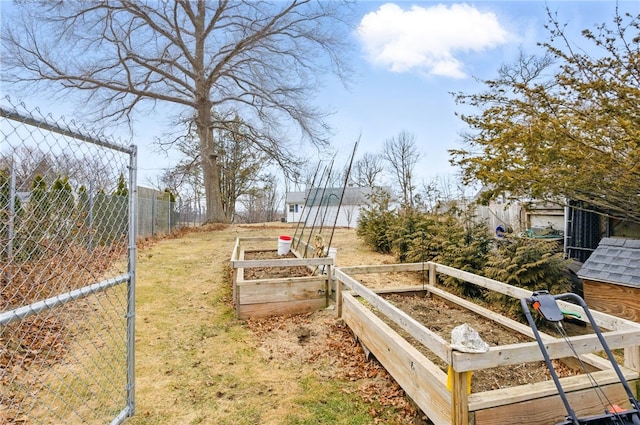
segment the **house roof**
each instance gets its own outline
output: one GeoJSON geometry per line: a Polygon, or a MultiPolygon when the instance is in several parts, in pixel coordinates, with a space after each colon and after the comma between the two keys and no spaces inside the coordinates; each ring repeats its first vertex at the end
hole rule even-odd
{"type": "Polygon", "coordinates": [[[635,239],[613,238],[603,238],[598,246],[577,273],[578,277],[589,280],[635,287],[640,287],[640,240],[635,239]]]}
{"type": "Polygon", "coordinates": [[[287,192],[286,194],[286,198],[285,202],[288,204],[304,204],[305,200],[305,196],[306,192],[287,192]]]}
{"type": "MultiPolygon", "coordinates": [[[[291,204],[295,203],[302,204],[309,206],[335,206],[339,205],[342,196],[342,205],[363,205],[367,203],[374,188],[368,187],[350,187],[344,188],[344,195],[342,186],[333,188],[312,188],[302,192],[286,192],[286,203],[291,204]]],[[[380,188],[387,193],[391,193],[389,187],[380,188]]]]}

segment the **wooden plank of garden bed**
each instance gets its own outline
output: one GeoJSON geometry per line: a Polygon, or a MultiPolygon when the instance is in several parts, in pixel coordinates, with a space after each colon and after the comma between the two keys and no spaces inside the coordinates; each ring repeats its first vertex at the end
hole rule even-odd
{"type": "Polygon", "coordinates": [[[450,364],[451,360],[451,349],[449,343],[437,334],[429,329],[400,309],[379,296],[373,291],[346,274],[340,268],[335,270],[335,276],[348,287],[364,299],[384,315],[413,337],[446,363],[450,364]]]}
{"type": "MultiPolygon", "coordinates": [[[[524,401],[552,396],[558,393],[556,386],[552,380],[549,380],[540,382],[512,387],[470,394],[468,400],[470,411],[474,411],[518,403],[524,401]]],[[[591,387],[591,382],[588,376],[583,374],[561,378],[561,381],[564,391],[568,393],[591,387]]],[[[618,375],[612,370],[593,372],[592,377],[601,385],[607,385],[619,383],[618,375]]],[[[633,384],[639,377],[638,372],[622,367],[621,368],[623,375],[633,388],[633,384]]]]}
{"type": "MultiPolygon", "coordinates": [[[[304,241],[297,238],[295,238],[295,241],[299,241],[295,244],[295,250],[298,252],[302,253],[302,251],[300,249],[300,245],[302,244],[304,249],[304,253],[306,253],[308,250],[310,246],[304,241]]],[[[306,256],[302,254],[298,256],[301,257],[303,257],[306,256]]]]}
{"type": "MultiPolygon", "coordinates": [[[[293,240],[298,242],[295,245],[295,249],[292,249],[292,252],[294,252],[296,256],[300,257],[301,258],[305,258],[310,252],[313,257],[315,251],[315,247],[314,247],[303,240],[299,239],[300,238],[296,238],[293,240]],[[300,250],[301,244],[303,249],[301,249],[300,250]]],[[[294,244],[292,242],[292,248],[294,244]]]]}
{"type": "MultiPolygon", "coordinates": [[[[526,334],[532,336],[531,330],[527,327],[491,311],[481,307],[431,286],[426,286],[425,289],[430,290],[436,294],[459,304],[464,307],[477,312],[526,334]]],[[[509,293],[528,296],[531,292],[495,281],[445,266],[436,265],[438,270],[442,272],[444,267],[447,274],[453,275],[459,272],[457,276],[466,280],[473,279],[484,282],[487,288],[495,290],[500,288],[500,292],[509,295],[509,293]]],[[[610,334],[611,342],[616,348],[633,346],[633,341],[637,340],[637,336],[632,330],[626,337],[628,338],[626,343],[620,341],[625,338],[624,334],[610,334]]],[[[611,367],[610,363],[605,359],[601,359],[584,349],[579,351],[579,354],[583,354],[582,358],[588,363],[602,369],[611,367]]],[[[347,286],[357,288],[356,292],[363,293],[361,289],[362,285],[352,279],[343,278],[345,269],[340,268],[337,277],[346,282],[347,286]]],[[[528,347],[524,348],[525,352],[525,357],[532,356],[536,359],[542,359],[541,354],[534,342],[528,347]]],[[[362,271],[373,270],[392,270],[397,271],[404,269],[401,267],[396,267],[374,268],[366,266],[354,269],[362,271]]],[[[474,370],[467,368],[471,366],[461,364],[455,366],[457,371],[474,370]]],[[[546,334],[543,338],[553,342],[558,340],[546,334]]],[[[610,316],[610,323],[617,323],[617,318],[610,316]]],[[[478,360],[478,355],[470,355],[474,357],[471,361],[472,364],[478,360]]],[[[422,266],[422,263],[415,263],[408,265],[411,267],[422,266]]],[[[624,323],[625,321],[621,319],[623,324],[622,329],[629,329],[624,323]]],[[[594,311],[592,315],[596,316],[599,313],[594,311]]],[[[635,323],[634,328],[638,329],[638,325],[635,323]]],[[[573,353],[568,353],[566,357],[571,356],[573,353]]],[[[374,304],[370,298],[366,300],[374,304]]],[[[591,352],[600,350],[594,348],[591,352]]],[[[449,364],[451,361],[445,359],[449,364]]],[[[609,316],[602,314],[603,317],[609,316]]],[[[524,354],[520,351],[519,355],[524,354]]],[[[596,338],[594,335],[590,338],[596,338]]],[[[574,304],[573,307],[578,308],[574,304]]],[[[391,319],[398,323],[395,319],[391,319]]],[[[429,345],[424,344],[429,348],[429,345]]]]}
{"type": "MultiPolygon", "coordinates": [[[[433,286],[427,286],[426,289],[435,295],[447,300],[496,322],[508,328],[512,329],[529,337],[534,338],[534,334],[530,326],[525,325],[449,293],[443,290],[433,286]]],[[[604,332],[605,338],[610,348],[626,348],[625,359],[632,356],[627,354],[636,344],[640,344],[637,331],[627,330],[622,331],[604,332]]],[[[599,348],[589,352],[577,350],[580,358],[584,362],[598,369],[610,369],[612,366],[608,360],[591,353],[602,350],[599,348]]],[[[539,331],[542,341],[560,341],[559,339],[539,331]]],[[[577,339],[575,341],[576,344],[586,344],[590,341],[577,339]]],[[[563,360],[569,362],[572,354],[568,354],[563,360]]],[[[591,343],[593,347],[600,347],[599,342],[591,343]]],[[[596,335],[590,335],[594,341],[597,339],[596,335]]],[[[598,313],[592,310],[592,315],[598,313]]],[[[572,341],[578,337],[571,337],[572,341]]],[[[633,363],[628,363],[628,365],[633,365],[633,363]]],[[[536,350],[539,351],[536,344],[536,350]]]]}
{"type": "Polygon", "coordinates": [[[238,286],[239,296],[239,302],[241,305],[288,301],[326,297],[326,277],[310,276],[308,277],[287,278],[279,279],[265,279],[250,281],[245,281],[238,286]]]}
{"type": "Polygon", "coordinates": [[[240,254],[240,238],[236,238],[236,239],[232,253],[231,260],[232,261],[238,260],[241,259],[240,254]]]}
{"type": "Polygon", "coordinates": [[[239,286],[264,286],[277,283],[286,283],[312,281],[316,281],[327,282],[327,276],[319,276],[311,275],[309,276],[288,277],[276,278],[253,279],[247,280],[243,280],[239,286]]]}
{"type": "Polygon", "coordinates": [[[368,265],[360,266],[340,267],[340,269],[344,274],[351,275],[364,274],[379,273],[402,272],[413,271],[411,272],[422,271],[428,271],[428,263],[403,263],[401,264],[368,265]]]}
{"type": "MultiPolygon", "coordinates": [[[[239,306],[240,308],[239,298],[238,285],[241,285],[244,280],[244,268],[240,267],[236,268],[232,268],[235,279],[235,283],[233,286],[233,297],[234,303],[236,307],[236,317],[240,317],[240,311],[239,306]]],[[[244,253],[242,249],[241,245],[239,245],[239,258],[244,258],[244,253]]]]}
{"type": "Polygon", "coordinates": [[[266,317],[278,315],[299,314],[307,313],[327,307],[326,297],[323,296],[315,299],[305,300],[295,300],[283,302],[278,302],[238,305],[238,318],[242,319],[266,317]]]}
{"type": "Polygon", "coordinates": [[[277,243],[278,237],[270,236],[256,236],[254,237],[244,237],[238,238],[243,241],[248,242],[259,242],[276,241],[277,243]]]}
{"type": "Polygon", "coordinates": [[[640,347],[627,347],[624,351],[624,365],[631,369],[640,371],[640,347]]]}
{"type": "MultiPolygon", "coordinates": [[[[458,352],[452,352],[452,365],[456,371],[469,371],[543,360],[542,354],[536,342],[529,342],[491,347],[487,353],[473,354],[458,352]]],[[[559,339],[552,341],[545,341],[545,347],[551,359],[570,357],[575,354],[589,354],[603,350],[596,334],[590,334],[570,337],[573,348],[568,345],[566,341],[559,339]]],[[[640,330],[625,330],[602,333],[611,350],[640,344],[640,330]]]]}
{"type": "MultiPolygon", "coordinates": [[[[510,296],[517,299],[527,298],[531,296],[532,291],[527,290],[503,283],[498,281],[446,266],[436,263],[436,271],[465,281],[490,290],[510,296]]],[[[597,311],[591,311],[592,315],[598,326],[605,329],[616,330],[634,328],[640,329],[640,324],[597,311]]],[[[558,305],[564,310],[577,313],[582,317],[580,320],[587,321],[582,308],[574,304],[563,301],[558,301],[558,305]]]]}
{"type": "Polygon", "coordinates": [[[277,251],[278,241],[278,237],[243,237],[239,238],[241,246],[244,248],[245,252],[266,251],[277,251]]]}
{"type": "Polygon", "coordinates": [[[333,264],[333,258],[327,257],[322,258],[286,258],[280,259],[280,258],[256,260],[243,260],[231,261],[231,267],[235,267],[239,268],[242,267],[246,268],[257,267],[277,267],[300,266],[312,266],[333,264]]]}
{"type": "MultiPolygon", "coordinates": [[[[424,269],[432,269],[435,265],[435,271],[449,276],[454,277],[487,289],[510,296],[516,299],[531,297],[532,291],[524,289],[495,280],[440,264],[431,262],[425,263],[409,263],[385,265],[378,265],[345,267],[339,268],[346,274],[356,274],[415,271],[421,271],[424,269]]],[[[597,311],[591,311],[599,327],[614,330],[633,328],[640,328],[640,324],[597,311]]],[[[565,310],[580,313],[584,319],[584,314],[582,308],[573,304],[563,301],[558,301],[559,305],[565,310]]]]}
{"type": "MultiPolygon", "coordinates": [[[[565,419],[567,413],[555,387],[551,381],[521,386],[492,392],[501,391],[497,396],[503,396],[498,407],[492,407],[476,410],[479,404],[472,400],[478,395],[469,395],[469,408],[473,413],[476,425],[509,425],[513,424],[542,425],[557,423],[565,419]],[[535,398],[541,392],[531,387],[535,386],[547,386],[546,396],[535,398]],[[519,397],[523,401],[517,401],[519,397]]],[[[573,385],[563,386],[568,400],[578,417],[584,417],[603,413],[605,406],[602,406],[602,395],[591,389],[587,376],[570,378],[581,378],[573,385]],[[572,386],[576,386],[577,390],[567,390],[572,386]]],[[[622,386],[617,383],[617,378],[612,379],[612,383],[606,384],[602,383],[601,387],[610,402],[622,406],[628,406],[628,398],[622,386]]],[[[611,370],[597,373],[612,374],[611,370]]]]}
{"type": "MultiPolygon", "coordinates": [[[[378,294],[393,293],[412,292],[419,293],[417,292],[427,291],[438,297],[475,313],[508,328],[525,335],[533,339],[534,335],[530,327],[493,311],[466,300],[434,286],[426,285],[424,286],[415,286],[399,288],[387,288],[373,290],[378,294]]],[[[550,336],[544,335],[551,339],[556,339],[550,336]]]]}
{"type": "Polygon", "coordinates": [[[430,419],[435,425],[451,425],[452,396],[446,388],[447,375],[375,315],[354,298],[351,294],[343,291],[343,319],[366,347],[370,350],[406,393],[430,419]]]}

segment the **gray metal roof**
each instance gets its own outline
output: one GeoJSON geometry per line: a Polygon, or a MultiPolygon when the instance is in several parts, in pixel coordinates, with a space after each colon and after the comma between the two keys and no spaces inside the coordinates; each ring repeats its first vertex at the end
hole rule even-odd
{"type": "MultiPolygon", "coordinates": [[[[310,206],[337,206],[340,202],[342,196],[342,205],[362,205],[366,204],[373,190],[371,187],[349,187],[345,188],[337,187],[335,188],[312,188],[302,192],[286,192],[286,203],[290,204],[294,203],[303,204],[310,206]]],[[[382,186],[382,190],[390,194],[390,188],[382,186]]]]}
{"type": "Polygon", "coordinates": [[[580,278],[595,281],[618,284],[640,288],[640,240],[635,239],[613,238],[603,238],[598,246],[577,273],[580,278]]]}
{"type": "Polygon", "coordinates": [[[286,192],[286,196],[285,201],[288,204],[304,204],[306,192],[286,192]]]}

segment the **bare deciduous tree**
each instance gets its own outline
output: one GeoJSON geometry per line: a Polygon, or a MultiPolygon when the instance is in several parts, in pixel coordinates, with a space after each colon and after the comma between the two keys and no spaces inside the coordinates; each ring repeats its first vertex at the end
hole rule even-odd
{"type": "Polygon", "coordinates": [[[373,187],[378,185],[378,181],[384,170],[381,156],[377,154],[365,153],[361,158],[355,161],[351,174],[351,180],[353,184],[359,187],[373,187]]]}
{"type": "Polygon", "coordinates": [[[421,156],[418,151],[414,135],[403,129],[397,136],[386,140],[383,147],[382,158],[388,163],[390,171],[394,176],[402,194],[403,207],[413,207],[413,202],[414,180],[413,171],[421,156]]]}
{"type": "Polygon", "coordinates": [[[56,178],[63,176],[67,178],[69,183],[75,189],[81,186],[95,190],[113,191],[112,183],[118,173],[124,170],[114,171],[112,164],[106,164],[98,158],[88,155],[61,153],[57,156],[31,145],[22,145],[15,148],[12,148],[0,153],[0,169],[13,170],[16,180],[16,187],[18,191],[29,192],[36,176],[41,176],[48,185],[52,185],[56,178]]]}
{"type": "MultiPolygon", "coordinates": [[[[221,198],[225,217],[229,222],[234,217],[236,201],[243,195],[248,194],[256,183],[262,183],[259,179],[259,175],[270,163],[270,157],[264,152],[260,150],[256,151],[252,148],[252,140],[246,125],[236,114],[233,118],[224,117],[214,114],[213,132],[217,145],[217,164],[219,169],[221,198]]],[[[181,190],[174,190],[174,193],[182,193],[185,188],[188,194],[197,194],[203,189],[202,170],[199,166],[200,160],[200,151],[195,126],[191,119],[177,124],[177,128],[174,132],[177,136],[167,135],[157,143],[164,149],[177,148],[183,157],[173,169],[166,173],[164,177],[167,182],[177,186],[181,190]]]]}
{"type": "Polygon", "coordinates": [[[269,162],[269,156],[262,151],[255,151],[251,149],[252,143],[250,135],[247,131],[245,123],[236,116],[231,123],[215,130],[218,142],[218,154],[221,179],[221,187],[224,212],[227,220],[231,221],[235,214],[236,201],[243,195],[249,193],[251,188],[262,182],[259,173],[265,169],[269,162]]]}
{"type": "Polygon", "coordinates": [[[278,193],[277,188],[278,184],[276,176],[272,174],[263,175],[261,179],[263,183],[261,187],[255,187],[240,198],[240,202],[243,206],[243,210],[237,214],[237,220],[250,223],[259,222],[265,222],[276,221],[278,217],[278,208],[282,198],[278,193]]]}
{"type": "Polygon", "coordinates": [[[199,165],[200,159],[198,141],[187,132],[179,137],[171,141],[183,156],[173,168],[164,171],[158,178],[158,183],[155,185],[159,191],[166,187],[173,193],[179,196],[182,202],[190,208],[199,212],[203,204],[205,198],[203,181],[202,176],[202,169],[199,165]]]}
{"type": "Polygon", "coordinates": [[[309,102],[319,86],[319,79],[332,72],[341,77],[346,76],[347,38],[344,31],[349,29],[343,2],[300,0],[277,2],[220,0],[216,2],[177,0],[150,2],[117,0],[100,2],[38,2],[21,4],[23,18],[3,25],[3,80],[36,88],[43,82],[58,89],[61,97],[70,91],[85,95],[84,101],[97,107],[95,120],[131,120],[135,111],[147,112],[159,103],[172,104],[173,111],[195,117],[207,204],[207,222],[226,222],[220,186],[218,143],[213,132],[213,114],[235,110],[247,121],[253,149],[264,151],[286,170],[296,156],[286,147],[288,139],[304,139],[320,146],[326,144],[324,113],[309,102]]]}

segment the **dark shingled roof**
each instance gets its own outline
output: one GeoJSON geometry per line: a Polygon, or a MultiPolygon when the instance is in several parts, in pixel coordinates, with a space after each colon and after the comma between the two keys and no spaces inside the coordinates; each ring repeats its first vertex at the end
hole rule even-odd
{"type": "Polygon", "coordinates": [[[618,284],[640,288],[640,240],[634,239],[612,238],[603,238],[597,248],[578,271],[577,275],[582,279],[618,284]]]}

